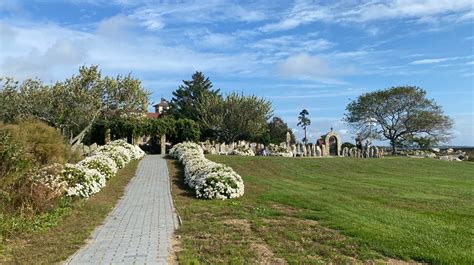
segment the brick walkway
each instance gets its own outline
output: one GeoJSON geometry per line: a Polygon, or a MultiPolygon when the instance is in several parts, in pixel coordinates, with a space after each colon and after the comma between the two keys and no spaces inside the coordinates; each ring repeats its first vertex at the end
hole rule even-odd
{"type": "Polygon", "coordinates": [[[66,263],[71,264],[167,264],[168,250],[171,246],[171,237],[178,224],[171,197],[168,171],[165,159],[159,155],[147,155],[139,164],[136,175],[127,186],[124,196],[105,220],[104,224],[95,230],[87,245],[74,254],[66,263]]]}

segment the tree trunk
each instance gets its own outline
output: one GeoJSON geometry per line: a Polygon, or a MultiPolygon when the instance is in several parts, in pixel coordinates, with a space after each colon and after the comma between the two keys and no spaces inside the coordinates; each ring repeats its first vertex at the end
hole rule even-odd
{"type": "Polygon", "coordinates": [[[395,155],[397,154],[396,150],[397,152],[396,147],[396,142],[395,141],[391,141],[392,153],[392,155],[396,156],[395,155]]]}
{"type": "Polygon", "coordinates": [[[82,142],[83,139],[86,134],[90,129],[94,123],[100,112],[104,109],[102,108],[96,111],[96,112],[89,123],[77,136],[74,137],[73,138],[71,134],[71,140],[70,138],[69,144],[74,147],[82,142]]]}
{"type": "Polygon", "coordinates": [[[308,141],[307,136],[307,131],[305,126],[304,131],[305,135],[304,140],[305,145],[308,141]]]}

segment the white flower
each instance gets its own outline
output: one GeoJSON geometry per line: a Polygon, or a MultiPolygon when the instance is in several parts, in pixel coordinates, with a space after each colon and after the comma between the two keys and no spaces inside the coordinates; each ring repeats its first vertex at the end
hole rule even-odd
{"type": "MultiPolygon", "coordinates": [[[[242,178],[231,168],[222,164],[213,162],[205,158],[202,148],[196,144],[188,142],[184,142],[176,145],[170,150],[170,154],[178,159],[184,165],[185,181],[186,184],[195,190],[196,197],[211,199],[223,199],[236,198],[242,196],[244,193],[244,186],[242,178]]],[[[247,152],[249,156],[251,154],[247,152]]]]}
{"type": "Polygon", "coordinates": [[[137,146],[129,144],[122,140],[119,140],[100,147],[90,156],[84,159],[75,165],[71,164],[66,164],[60,175],[62,180],[66,182],[68,187],[65,193],[69,196],[78,196],[87,198],[101,190],[106,184],[106,180],[114,176],[117,172],[119,168],[122,168],[133,159],[138,159],[144,156],[146,154],[137,146]]]}

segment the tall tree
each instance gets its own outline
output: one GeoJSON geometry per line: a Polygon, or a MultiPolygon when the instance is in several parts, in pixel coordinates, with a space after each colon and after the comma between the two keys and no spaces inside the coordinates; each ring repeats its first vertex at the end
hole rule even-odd
{"type": "Polygon", "coordinates": [[[290,133],[291,140],[290,142],[294,143],[295,141],[295,137],[291,129],[289,128],[287,123],[285,123],[283,119],[279,117],[273,117],[271,121],[268,124],[269,141],[272,143],[277,144],[282,142],[286,142],[286,139],[287,133],[290,133]]]}
{"type": "Polygon", "coordinates": [[[267,131],[267,120],[272,116],[272,107],[270,102],[255,96],[245,96],[241,94],[231,93],[226,98],[216,95],[211,94],[204,97],[199,105],[198,110],[202,118],[202,122],[204,127],[212,129],[216,138],[221,141],[230,142],[238,140],[249,140],[257,138],[267,131]]]}
{"type": "Polygon", "coordinates": [[[304,135],[303,142],[306,143],[308,142],[307,135],[307,127],[311,124],[311,120],[308,118],[309,114],[309,112],[305,109],[303,109],[300,113],[298,117],[298,121],[297,126],[301,126],[304,130],[304,135]]]}
{"type": "Polygon", "coordinates": [[[192,76],[192,80],[183,80],[183,84],[179,86],[177,90],[173,92],[173,97],[170,103],[170,107],[169,112],[177,119],[181,118],[185,118],[197,121],[201,118],[197,110],[199,104],[204,96],[211,95],[219,95],[219,89],[212,90],[213,85],[209,78],[204,76],[202,72],[196,71],[192,76]]]}
{"type": "Polygon", "coordinates": [[[418,137],[429,137],[435,139],[439,142],[447,141],[451,136],[449,131],[453,124],[451,119],[443,113],[442,108],[436,104],[434,100],[426,98],[426,91],[420,88],[412,86],[402,86],[400,87],[395,87],[364,94],[360,96],[346,107],[347,112],[344,119],[348,124],[359,132],[362,136],[375,133],[379,139],[384,139],[389,140],[392,147],[392,154],[396,154],[397,145],[409,139],[415,139],[418,137]]]}
{"type": "Polygon", "coordinates": [[[149,93],[141,86],[141,82],[130,75],[113,77],[102,77],[98,66],[81,66],[78,74],[71,77],[62,82],[57,82],[52,85],[45,85],[39,80],[26,80],[20,83],[10,78],[1,79],[0,88],[0,98],[5,98],[0,103],[4,106],[0,112],[0,118],[6,122],[24,119],[28,117],[34,117],[46,122],[59,130],[68,138],[71,145],[80,143],[85,135],[91,128],[93,123],[99,119],[108,119],[125,115],[141,115],[146,111],[149,93]]]}

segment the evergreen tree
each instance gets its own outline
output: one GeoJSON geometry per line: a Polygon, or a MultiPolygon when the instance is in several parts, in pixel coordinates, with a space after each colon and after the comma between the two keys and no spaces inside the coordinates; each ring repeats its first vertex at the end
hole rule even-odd
{"type": "Polygon", "coordinates": [[[295,138],[294,134],[290,128],[289,128],[287,123],[285,123],[283,119],[279,117],[273,117],[273,118],[268,124],[269,143],[270,142],[276,144],[278,144],[282,142],[286,142],[287,133],[289,132],[290,133],[291,141],[289,142],[293,143],[295,142],[295,138]]]}
{"type": "Polygon", "coordinates": [[[183,84],[179,86],[177,90],[173,92],[173,97],[170,103],[170,107],[169,111],[176,119],[183,118],[190,119],[195,121],[200,122],[200,116],[198,110],[198,106],[203,97],[210,95],[219,95],[220,90],[218,89],[212,90],[213,85],[209,78],[205,77],[202,72],[196,71],[192,76],[192,80],[183,80],[183,84]]]}

